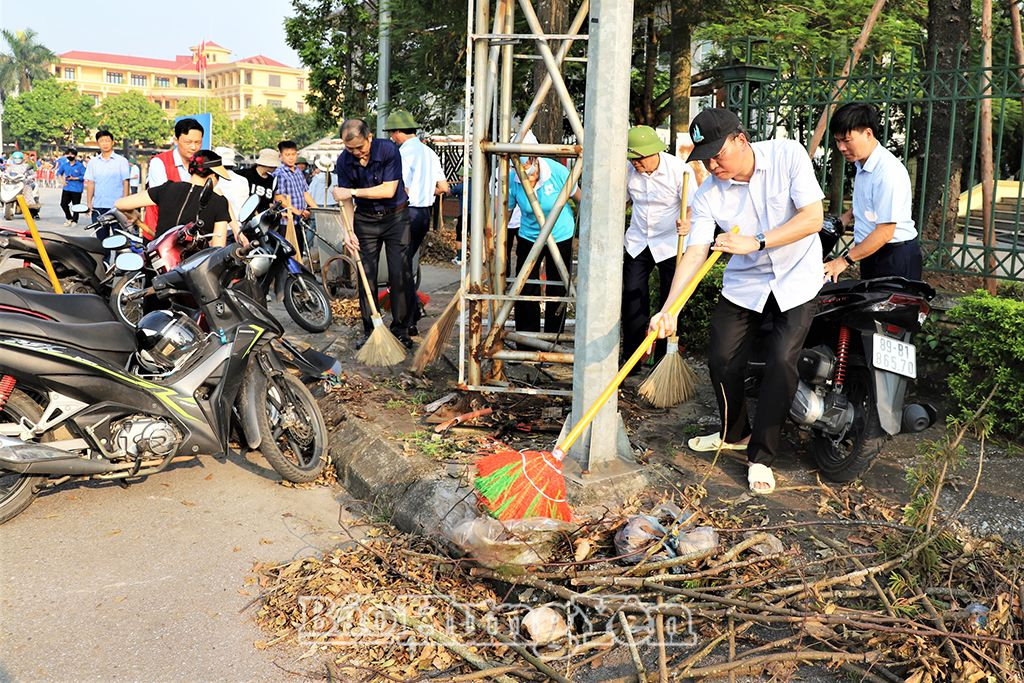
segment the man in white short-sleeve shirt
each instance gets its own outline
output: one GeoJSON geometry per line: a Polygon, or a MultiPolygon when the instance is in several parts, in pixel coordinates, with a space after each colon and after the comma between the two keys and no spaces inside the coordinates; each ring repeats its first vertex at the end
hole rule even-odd
{"type": "Polygon", "coordinates": [[[859,262],[861,279],[897,276],[918,280],[922,278],[922,257],[912,214],[912,195],[909,174],[901,161],[880,143],[878,137],[881,130],[879,115],[876,107],[861,103],[849,103],[837,109],[830,123],[830,131],[841,154],[856,167],[853,195],[852,209],[844,213],[841,219],[845,226],[854,223],[854,246],[824,265],[825,274],[834,281],[849,267],[859,262]]]}
{"type": "MultiPolygon", "coordinates": [[[[776,486],[770,464],[779,453],[781,431],[797,385],[797,359],[815,311],[815,297],[823,283],[821,243],[818,234],[823,221],[822,192],[816,181],[810,159],[799,143],[785,139],[751,143],[737,116],[723,108],[701,111],[688,129],[695,146],[688,160],[701,160],[713,175],[703,183],[695,196],[687,248],[673,281],[669,301],[674,300],[708,257],[710,249],[732,255],[724,273],[722,294],[712,315],[708,360],[712,385],[716,392],[722,424],[720,432],[691,439],[688,446],[697,451],[715,451],[720,448],[748,451],[748,485],[752,494],[770,494],[776,486]],[[766,365],[753,426],[749,422],[744,386],[748,358],[766,314],[771,316],[772,331],[763,345],[766,365]],[[727,231],[715,236],[716,228],[727,231]]],[[[674,333],[676,321],[664,313],[668,305],[649,322],[663,337],[674,333]]]]}
{"type": "MultiPolygon", "coordinates": [[[[629,130],[627,146],[627,201],[632,203],[630,223],[624,238],[622,317],[623,341],[621,352],[624,358],[629,358],[645,338],[651,314],[649,288],[649,279],[655,267],[659,271],[660,293],[659,308],[665,304],[675,270],[678,241],[684,237],[689,224],[680,220],[681,200],[684,176],[690,177],[687,184],[688,206],[692,203],[698,185],[694,172],[684,160],[665,152],[667,146],[650,126],[635,126],[629,130]]],[[[665,343],[659,340],[655,348],[655,359],[665,355],[665,343]]]]}

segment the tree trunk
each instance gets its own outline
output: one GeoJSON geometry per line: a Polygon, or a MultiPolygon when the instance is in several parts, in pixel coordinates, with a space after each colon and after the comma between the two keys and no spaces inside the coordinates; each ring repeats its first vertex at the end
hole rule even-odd
{"type": "MultiPolygon", "coordinates": [[[[564,137],[563,121],[564,117],[562,106],[553,87],[548,93],[538,113],[535,123],[531,128],[541,143],[561,144],[564,137]]],[[[537,0],[536,10],[541,23],[547,33],[556,34],[564,33],[568,27],[567,0],[537,0]]],[[[533,86],[535,90],[539,88],[547,72],[546,66],[542,60],[537,60],[534,65],[533,76],[533,86]]],[[[549,41],[553,51],[557,50],[559,41],[549,41]]]]}
{"type": "Polygon", "coordinates": [[[985,285],[989,293],[993,295],[997,294],[997,281],[995,276],[996,258],[992,250],[995,245],[995,239],[993,217],[994,171],[991,88],[992,50],[992,0],[982,0],[982,23],[981,27],[982,47],[982,57],[981,64],[983,71],[982,78],[984,98],[979,102],[980,112],[980,127],[979,136],[982,184],[984,244],[986,248],[986,272],[985,285]]]}
{"type": "MultiPolygon", "coordinates": [[[[955,104],[950,99],[937,99],[931,106],[931,134],[926,156],[922,163],[927,163],[927,172],[918,173],[917,196],[924,196],[924,224],[920,228],[925,239],[938,239],[943,221],[952,230],[956,220],[961,183],[961,176],[965,136],[950,127],[955,104]],[[952,156],[947,176],[946,157],[952,147],[952,156]]],[[[929,0],[927,62],[928,69],[956,69],[958,62],[966,66],[971,26],[971,0],[929,0]]],[[[925,114],[917,122],[917,140],[925,140],[927,122],[925,114]]],[[[961,111],[957,113],[961,119],[965,113],[961,111]]]]}
{"type": "Polygon", "coordinates": [[[675,155],[678,151],[677,135],[687,132],[689,121],[691,77],[692,73],[692,27],[688,13],[689,4],[683,0],[671,0],[671,56],[670,67],[672,96],[671,101],[670,150],[675,155]]]}

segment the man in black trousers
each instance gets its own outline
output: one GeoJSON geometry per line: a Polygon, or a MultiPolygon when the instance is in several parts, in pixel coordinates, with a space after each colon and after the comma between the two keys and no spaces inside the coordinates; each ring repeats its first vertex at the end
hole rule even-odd
{"type": "MultiPolygon", "coordinates": [[[[410,242],[410,229],[407,194],[403,181],[401,157],[398,146],[390,140],[374,138],[364,120],[348,119],[341,126],[341,136],[345,148],[336,161],[337,186],[331,190],[347,216],[354,216],[354,234],[346,234],[346,247],[358,253],[370,284],[372,296],[377,297],[376,277],[381,249],[385,250],[388,266],[388,281],[392,314],[391,331],[409,349],[413,344],[409,334],[411,311],[405,291],[412,276],[405,256],[410,242]]],[[[371,311],[364,291],[361,286],[359,292],[364,338],[356,347],[361,348],[372,331],[371,311]]]]}

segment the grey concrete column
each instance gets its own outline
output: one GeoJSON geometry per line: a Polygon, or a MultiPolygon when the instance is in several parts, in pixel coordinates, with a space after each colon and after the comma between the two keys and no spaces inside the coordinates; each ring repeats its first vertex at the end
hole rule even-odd
{"type": "Polygon", "coordinates": [[[377,119],[376,136],[383,139],[386,137],[383,128],[390,109],[390,93],[389,89],[390,73],[390,45],[391,17],[389,0],[379,0],[379,26],[378,41],[379,45],[378,64],[377,119]]]}
{"type": "MultiPolygon", "coordinates": [[[[593,0],[590,13],[582,192],[573,386],[572,424],[576,423],[618,371],[626,174],[626,155],[633,10],[633,0],[593,0]]],[[[572,479],[583,482],[634,473],[636,467],[613,395],[594,421],[590,430],[570,451],[565,473],[572,479]]]]}

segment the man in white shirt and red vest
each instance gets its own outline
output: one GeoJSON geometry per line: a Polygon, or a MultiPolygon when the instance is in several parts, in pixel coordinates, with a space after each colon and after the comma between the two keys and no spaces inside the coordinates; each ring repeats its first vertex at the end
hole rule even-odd
{"type": "MultiPolygon", "coordinates": [[[[205,130],[196,119],[186,118],[178,121],[174,126],[175,147],[151,157],[148,170],[148,188],[155,188],[167,182],[184,182],[189,180],[188,164],[194,154],[201,149],[205,130]]],[[[150,206],[145,210],[144,223],[150,229],[145,237],[150,238],[154,235],[160,213],[156,206],[150,206]]]]}
{"type": "MultiPolygon", "coordinates": [[[[622,317],[623,340],[622,353],[624,358],[630,357],[646,336],[651,310],[649,279],[655,267],[659,270],[660,293],[658,308],[664,306],[675,271],[678,242],[688,228],[688,223],[679,221],[684,176],[688,175],[688,207],[697,189],[696,176],[684,160],[665,152],[667,146],[650,126],[635,126],[629,130],[627,146],[627,200],[633,204],[630,222],[624,238],[622,317]]],[[[659,340],[655,348],[655,359],[665,354],[665,342],[659,340]]]]}
{"type": "MultiPolygon", "coordinates": [[[[669,301],[677,297],[713,250],[732,255],[724,273],[721,296],[711,318],[708,365],[722,423],[720,432],[690,439],[688,446],[696,451],[745,450],[748,456],[748,482],[750,493],[765,495],[774,491],[775,481],[771,466],[780,449],[781,433],[797,384],[797,360],[816,308],[815,299],[823,283],[822,250],[818,235],[823,219],[822,193],[806,150],[794,140],[770,140],[752,143],[736,115],[722,108],[703,110],[692,122],[689,131],[695,146],[688,160],[701,160],[713,175],[701,185],[695,197],[687,249],[673,280],[669,301]],[[752,426],[749,421],[744,387],[747,362],[759,330],[768,315],[772,328],[763,345],[766,366],[752,426]],[[738,225],[737,235],[728,231],[738,225]]],[[[662,309],[649,323],[662,337],[673,334],[676,324],[662,309]]]]}

